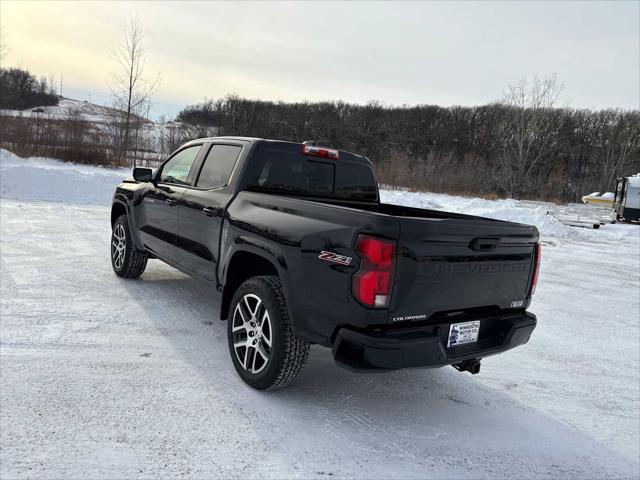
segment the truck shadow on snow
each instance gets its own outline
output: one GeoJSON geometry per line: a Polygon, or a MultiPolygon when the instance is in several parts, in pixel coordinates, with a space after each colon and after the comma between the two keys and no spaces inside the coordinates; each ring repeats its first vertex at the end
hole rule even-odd
{"type": "MultiPolygon", "coordinates": [[[[306,455],[311,445],[315,455],[342,455],[345,441],[351,453],[374,463],[384,461],[378,456],[383,454],[388,462],[410,458],[418,465],[434,466],[443,462],[464,472],[472,463],[478,467],[477,476],[514,474],[514,462],[521,462],[520,473],[526,476],[555,474],[567,476],[594,475],[603,468],[597,463],[605,448],[570,428],[521,405],[500,391],[485,386],[469,375],[456,372],[453,368],[404,370],[377,374],[363,374],[347,371],[335,365],[329,349],[313,346],[306,369],[293,386],[273,392],[258,392],[245,385],[236,374],[228,352],[225,322],[219,321],[219,303],[209,287],[166,266],[153,262],[139,281],[121,281],[124,287],[182,359],[190,365],[214,391],[220,392],[233,407],[242,410],[257,431],[287,447],[287,456],[306,455]]],[[[494,361],[509,362],[508,354],[494,361]]],[[[620,467],[627,471],[623,460],[620,467]]]]}

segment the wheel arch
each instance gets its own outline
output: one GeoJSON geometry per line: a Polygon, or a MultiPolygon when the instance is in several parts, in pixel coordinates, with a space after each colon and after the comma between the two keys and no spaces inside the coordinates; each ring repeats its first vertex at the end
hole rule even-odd
{"type": "Polygon", "coordinates": [[[123,214],[127,216],[127,221],[132,237],[137,248],[144,251],[144,246],[139,236],[136,219],[134,217],[132,209],[125,197],[116,194],[116,196],[112,204],[110,221],[112,229],[116,220],[123,214]]]}
{"type": "Polygon", "coordinates": [[[236,291],[243,282],[252,277],[265,275],[278,277],[282,283],[286,302],[288,303],[286,273],[278,266],[277,262],[270,258],[264,253],[256,249],[247,249],[244,248],[234,251],[229,260],[222,290],[222,295],[220,311],[220,319],[225,321],[228,317],[231,301],[236,291]]]}
{"type": "Polygon", "coordinates": [[[128,216],[128,209],[125,203],[119,200],[114,200],[111,210],[111,228],[114,225],[116,220],[123,214],[128,216]]]}

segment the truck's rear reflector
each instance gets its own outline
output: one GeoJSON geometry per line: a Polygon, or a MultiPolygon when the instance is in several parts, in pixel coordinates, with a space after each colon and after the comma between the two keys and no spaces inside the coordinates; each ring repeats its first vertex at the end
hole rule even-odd
{"type": "Polygon", "coordinates": [[[361,258],[361,265],[359,271],[353,276],[352,287],[353,295],[364,305],[377,308],[388,308],[393,282],[395,264],[396,242],[391,240],[382,239],[359,234],[356,249],[361,258]]]}
{"type": "Polygon", "coordinates": [[[331,159],[335,160],[339,159],[339,150],[320,147],[309,145],[303,145],[303,152],[305,155],[314,156],[318,157],[331,159]]]}
{"type": "Polygon", "coordinates": [[[535,251],[536,257],[535,264],[535,268],[532,282],[531,295],[535,293],[538,281],[540,268],[541,258],[541,245],[537,244],[535,251]]]}

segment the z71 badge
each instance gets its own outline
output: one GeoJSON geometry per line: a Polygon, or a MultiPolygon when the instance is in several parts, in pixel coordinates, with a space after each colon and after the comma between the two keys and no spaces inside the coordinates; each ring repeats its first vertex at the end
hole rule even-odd
{"type": "Polygon", "coordinates": [[[325,251],[321,251],[318,257],[319,259],[327,261],[344,265],[348,265],[351,263],[352,257],[345,256],[341,255],[331,252],[325,251]]]}

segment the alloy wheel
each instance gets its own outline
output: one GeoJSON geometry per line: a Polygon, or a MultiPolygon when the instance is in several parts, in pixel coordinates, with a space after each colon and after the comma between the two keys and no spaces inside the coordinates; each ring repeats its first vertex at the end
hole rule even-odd
{"type": "Polygon", "coordinates": [[[246,294],[238,302],[234,311],[232,322],[232,330],[234,350],[237,358],[244,370],[254,374],[260,373],[267,365],[270,357],[272,345],[272,325],[268,310],[261,298],[254,294],[246,294]]]}
{"type": "Polygon", "coordinates": [[[116,269],[121,269],[123,265],[125,257],[126,247],[126,234],[123,226],[119,222],[115,227],[113,232],[112,241],[112,258],[116,269]]]}

